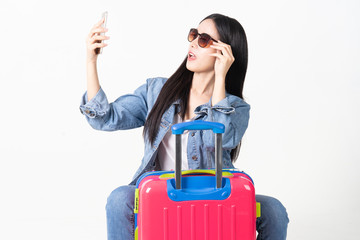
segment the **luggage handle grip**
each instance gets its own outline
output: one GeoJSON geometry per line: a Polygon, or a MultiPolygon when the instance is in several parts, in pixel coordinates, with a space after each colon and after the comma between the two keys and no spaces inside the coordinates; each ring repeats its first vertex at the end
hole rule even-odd
{"type": "Polygon", "coordinates": [[[225,131],[225,126],[221,123],[204,121],[200,120],[195,120],[197,121],[185,122],[176,124],[172,126],[172,133],[175,134],[175,177],[176,189],[181,189],[181,179],[182,175],[181,170],[181,157],[182,153],[181,146],[181,134],[186,130],[212,130],[215,134],[215,166],[216,184],[216,188],[222,188],[222,135],[225,131]]]}
{"type": "Polygon", "coordinates": [[[176,124],[172,126],[172,133],[176,135],[181,134],[186,130],[211,130],[215,133],[224,133],[225,131],[225,127],[223,124],[215,122],[204,121],[200,120],[195,120],[197,121],[185,122],[176,124]]]}

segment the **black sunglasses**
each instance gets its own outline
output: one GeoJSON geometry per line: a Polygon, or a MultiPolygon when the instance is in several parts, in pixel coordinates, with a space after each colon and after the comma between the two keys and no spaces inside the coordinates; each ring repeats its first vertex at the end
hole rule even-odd
{"type": "Polygon", "coordinates": [[[188,41],[190,42],[194,41],[199,35],[198,44],[199,46],[203,48],[205,48],[209,47],[212,43],[212,41],[217,42],[219,42],[218,41],[214,39],[209,35],[205,33],[200,34],[197,29],[193,28],[191,28],[189,33],[188,36],[188,41]]]}

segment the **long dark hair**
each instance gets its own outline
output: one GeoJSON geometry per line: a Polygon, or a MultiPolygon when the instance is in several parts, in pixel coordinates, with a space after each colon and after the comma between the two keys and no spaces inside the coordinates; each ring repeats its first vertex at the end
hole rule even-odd
{"type": "MultiPolygon", "coordinates": [[[[225,88],[228,93],[243,98],[242,92],[247,68],[248,58],[248,51],[246,34],[240,23],[235,19],[219,14],[212,14],[201,20],[211,19],[213,20],[222,42],[229,44],[231,46],[233,55],[235,60],[227,73],[225,81],[225,88]]],[[[152,143],[154,142],[158,132],[162,116],[165,112],[175,101],[180,100],[180,115],[183,119],[186,113],[191,85],[192,83],[193,73],[186,68],[187,56],[174,74],[168,79],[162,88],[156,101],[146,120],[144,127],[144,137],[147,138],[152,143]]],[[[238,148],[230,154],[233,160],[234,152],[238,152],[238,148]]]]}

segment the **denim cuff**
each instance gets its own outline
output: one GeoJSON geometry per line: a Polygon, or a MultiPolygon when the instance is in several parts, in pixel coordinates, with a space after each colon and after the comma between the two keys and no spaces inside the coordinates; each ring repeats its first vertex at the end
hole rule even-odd
{"type": "Polygon", "coordinates": [[[227,114],[233,113],[235,110],[235,108],[230,105],[228,97],[226,97],[212,107],[212,109],[214,109],[220,112],[227,114]]]}
{"type": "Polygon", "coordinates": [[[80,112],[90,118],[101,117],[105,115],[109,108],[109,104],[106,96],[102,88],[100,88],[96,95],[89,101],[87,101],[87,92],[85,92],[82,98],[80,106],[80,112]]]}
{"type": "Polygon", "coordinates": [[[211,104],[212,99],[210,99],[208,103],[198,106],[194,111],[195,114],[198,115],[208,115],[210,110],[212,109],[220,112],[225,114],[229,114],[234,112],[235,110],[235,108],[230,105],[228,97],[226,97],[212,107],[211,104]]]}

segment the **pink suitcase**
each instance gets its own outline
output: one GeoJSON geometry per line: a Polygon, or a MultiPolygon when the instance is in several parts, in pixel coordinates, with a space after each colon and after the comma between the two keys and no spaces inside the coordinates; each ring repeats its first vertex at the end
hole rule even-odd
{"type": "Polygon", "coordinates": [[[172,127],[173,134],[176,134],[176,166],[175,171],[155,171],[146,173],[138,179],[135,197],[135,240],[256,240],[256,217],[260,215],[260,205],[256,204],[254,187],[252,179],[246,174],[233,169],[222,169],[221,150],[222,143],[221,135],[224,131],[224,125],[218,123],[198,121],[177,124],[172,127]],[[180,135],[185,130],[206,130],[211,129],[215,132],[216,150],[216,170],[203,169],[199,170],[180,171],[181,163],[180,155],[180,135]]]}

